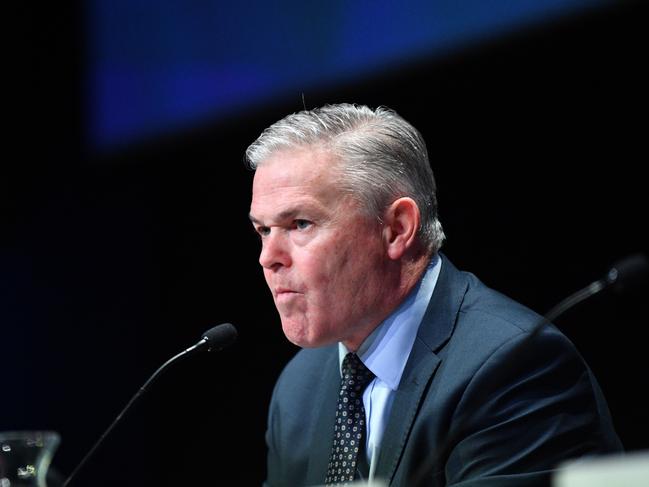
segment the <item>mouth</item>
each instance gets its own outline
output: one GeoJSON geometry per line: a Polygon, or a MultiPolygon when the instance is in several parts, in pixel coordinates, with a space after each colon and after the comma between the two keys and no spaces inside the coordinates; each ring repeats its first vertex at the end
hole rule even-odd
{"type": "Polygon", "coordinates": [[[278,296],[284,294],[295,294],[298,292],[291,289],[285,288],[276,288],[275,292],[276,296],[278,296]]]}
{"type": "Polygon", "coordinates": [[[300,293],[292,289],[284,288],[276,288],[275,293],[275,298],[278,299],[286,299],[297,295],[302,293],[300,293]]]}

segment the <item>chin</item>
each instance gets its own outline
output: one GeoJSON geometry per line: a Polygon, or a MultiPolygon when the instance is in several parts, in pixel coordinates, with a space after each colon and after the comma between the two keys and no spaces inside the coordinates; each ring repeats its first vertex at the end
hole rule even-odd
{"type": "Polygon", "coordinates": [[[328,340],[322,336],[310,333],[310,326],[301,321],[297,322],[293,320],[282,317],[282,329],[287,339],[292,343],[302,348],[315,348],[331,344],[336,342],[335,338],[328,340]]]}

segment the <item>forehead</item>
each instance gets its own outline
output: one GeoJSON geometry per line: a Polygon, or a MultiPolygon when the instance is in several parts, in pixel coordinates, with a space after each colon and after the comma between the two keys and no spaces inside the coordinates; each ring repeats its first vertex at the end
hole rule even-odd
{"type": "Polygon", "coordinates": [[[335,158],[329,153],[321,149],[292,149],[278,151],[274,153],[257,168],[253,183],[253,191],[251,207],[251,215],[256,218],[265,216],[261,214],[291,211],[296,207],[316,207],[324,210],[331,207],[341,199],[340,178],[340,172],[335,158]]]}
{"type": "Polygon", "coordinates": [[[274,152],[258,166],[255,176],[255,184],[269,180],[276,184],[302,184],[331,182],[340,171],[335,157],[328,151],[319,147],[297,147],[278,150],[274,152]]]}

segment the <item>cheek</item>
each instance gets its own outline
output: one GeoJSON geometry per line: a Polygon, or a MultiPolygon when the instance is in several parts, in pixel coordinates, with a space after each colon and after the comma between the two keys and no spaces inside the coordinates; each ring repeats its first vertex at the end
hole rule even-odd
{"type": "Polygon", "coordinates": [[[331,261],[314,256],[304,261],[301,274],[305,281],[307,288],[311,293],[316,292],[315,297],[319,300],[328,295],[328,288],[333,285],[336,278],[336,271],[331,261]]]}
{"type": "Polygon", "coordinates": [[[343,284],[344,262],[348,259],[342,255],[340,249],[334,249],[330,247],[319,247],[310,249],[306,252],[299,252],[294,254],[292,275],[300,286],[306,291],[306,303],[311,313],[315,313],[325,310],[331,312],[332,308],[340,298],[339,290],[343,284]]]}
{"type": "Polygon", "coordinates": [[[329,250],[326,259],[319,259],[313,266],[313,278],[317,281],[317,285],[325,295],[321,297],[337,307],[341,307],[347,302],[354,299],[367,276],[370,258],[365,252],[359,252],[355,248],[342,246],[329,250]]]}
{"type": "Polygon", "coordinates": [[[295,267],[295,271],[311,293],[311,303],[315,305],[319,303],[328,306],[342,307],[346,302],[354,300],[357,294],[362,293],[367,280],[376,269],[380,261],[380,242],[375,238],[365,238],[355,239],[347,233],[334,235],[330,236],[322,245],[314,245],[307,249],[300,249],[293,254],[293,263],[295,267]]]}

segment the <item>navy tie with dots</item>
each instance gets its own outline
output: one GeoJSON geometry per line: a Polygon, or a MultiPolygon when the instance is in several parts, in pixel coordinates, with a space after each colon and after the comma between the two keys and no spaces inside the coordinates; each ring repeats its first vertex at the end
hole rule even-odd
{"type": "Polygon", "coordinates": [[[332,447],[325,483],[327,485],[344,484],[353,481],[356,473],[359,451],[364,443],[366,427],[365,411],[362,398],[364,389],[375,376],[360,360],[356,354],[348,353],[342,363],[342,376],[334,427],[334,435],[332,447]]]}

